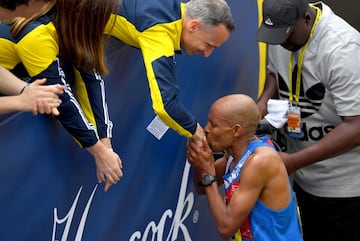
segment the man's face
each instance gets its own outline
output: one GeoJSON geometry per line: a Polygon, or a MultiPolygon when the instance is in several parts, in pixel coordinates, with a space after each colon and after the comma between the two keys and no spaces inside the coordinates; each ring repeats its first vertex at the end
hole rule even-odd
{"type": "Polygon", "coordinates": [[[212,150],[216,152],[219,152],[223,151],[231,146],[233,142],[233,126],[230,125],[229,122],[219,116],[216,111],[212,108],[209,114],[208,118],[208,122],[204,128],[205,133],[207,138],[207,140],[212,150]]]}
{"type": "Polygon", "coordinates": [[[230,34],[225,25],[221,24],[215,27],[205,27],[197,20],[192,20],[192,21],[187,28],[183,29],[181,40],[181,47],[186,53],[190,55],[201,54],[205,57],[209,57],[214,50],[214,49],[220,47],[228,39],[230,34]]]}
{"type": "Polygon", "coordinates": [[[298,20],[293,29],[293,30],[285,42],[286,43],[281,44],[282,47],[290,51],[295,52],[302,48],[306,43],[309,35],[308,29],[304,19],[299,19],[301,20],[298,20]]]}

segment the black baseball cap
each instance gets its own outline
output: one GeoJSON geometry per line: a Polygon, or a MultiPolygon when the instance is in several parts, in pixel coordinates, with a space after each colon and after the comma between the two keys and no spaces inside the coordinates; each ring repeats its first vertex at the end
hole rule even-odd
{"type": "Polygon", "coordinates": [[[260,27],[257,32],[257,36],[256,37],[257,41],[275,45],[284,43],[292,31],[294,26],[297,21],[304,16],[308,7],[308,2],[305,0],[263,0],[263,21],[260,27]]]}

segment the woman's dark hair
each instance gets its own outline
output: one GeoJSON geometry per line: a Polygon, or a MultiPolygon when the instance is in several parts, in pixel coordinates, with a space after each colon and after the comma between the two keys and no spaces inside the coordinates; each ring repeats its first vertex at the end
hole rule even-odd
{"type": "Polygon", "coordinates": [[[54,22],[58,36],[58,41],[61,57],[66,59],[72,61],[75,66],[85,70],[91,70],[95,69],[103,74],[108,72],[104,62],[104,30],[109,20],[111,13],[117,12],[119,5],[119,0],[57,0],[57,3],[54,8],[54,22]]]}
{"type": "Polygon", "coordinates": [[[27,23],[51,11],[52,16],[52,20],[57,32],[60,57],[71,62],[76,67],[82,70],[87,71],[97,70],[101,74],[107,73],[107,69],[104,60],[105,55],[104,46],[104,31],[105,27],[108,23],[111,14],[117,12],[121,0],[44,0],[46,3],[40,12],[27,19],[23,18],[17,18],[11,32],[15,37],[27,23]]]}

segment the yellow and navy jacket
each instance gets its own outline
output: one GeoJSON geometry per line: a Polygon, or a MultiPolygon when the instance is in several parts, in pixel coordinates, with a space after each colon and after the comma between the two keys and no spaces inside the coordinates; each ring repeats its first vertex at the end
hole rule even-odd
{"type": "Polygon", "coordinates": [[[183,136],[190,137],[194,134],[196,130],[197,122],[193,115],[183,106],[179,99],[179,88],[176,82],[174,56],[181,51],[180,42],[182,27],[182,18],[184,13],[185,5],[178,0],[168,0],[164,1],[154,0],[123,0],[118,12],[110,17],[105,33],[114,37],[126,44],[141,50],[146,70],[153,108],[155,112],[165,124],[183,136]]]}
{"type": "Polygon", "coordinates": [[[105,100],[105,95],[104,82],[101,76],[95,71],[89,73],[74,68],[69,64],[59,58],[59,51],[56,30],[49,17],[45,15],[27,24],[15,39],[10,33],[11,25],[4,23],[0,23],[0,65],[12,71],[21,78],[30,77],[30,81],[41,78],[47,78],[46,84],[60,84],[65,85],[65,92],[59,96],[62,102],[59,108],[60,115],[56,117],[66,129],[82,147],[88,147],[94,145],[100,138],[107,137],[111,137],[111,132],[112,124],[108,116],[107,106],[105,100]],[[73,80],[76,87],[77,95],[78,99],[73,95],[69,80],[73,80]]]}

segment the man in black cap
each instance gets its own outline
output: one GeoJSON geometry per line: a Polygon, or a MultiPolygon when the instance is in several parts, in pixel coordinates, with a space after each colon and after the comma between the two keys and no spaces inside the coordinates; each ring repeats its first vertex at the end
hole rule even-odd
{"type": "Polygon", "coordinates": [[[280,155],[293,178],[302,220],[304,240],[321,240],[332,241],[345,240],[356,241],[360,240],[360,104],[360,33],[337,15],[324,3],[309,4],[304,0],[263,0],[263,22],[258,31],[257,41],[268,43],[268,54],[267,77],[264,91],[258,101],[258,107],[266,115],[266,103],[272,97],[289,100],[288,123],[281,131],[287,142],[287,153],[281,152],[280,155]]]}
{"type": "Polygon", "coordinates": [[[290,34],[293,30],[296,23],[300,18],[304,17],[308,7],[308,4],[306,0],[290,0],[281,2],[273,1],[263,1],[263,23],[260,28],[257,34],[257,40],[265,42],[269,44],[280,44],[284,43],[290,34]]]}

